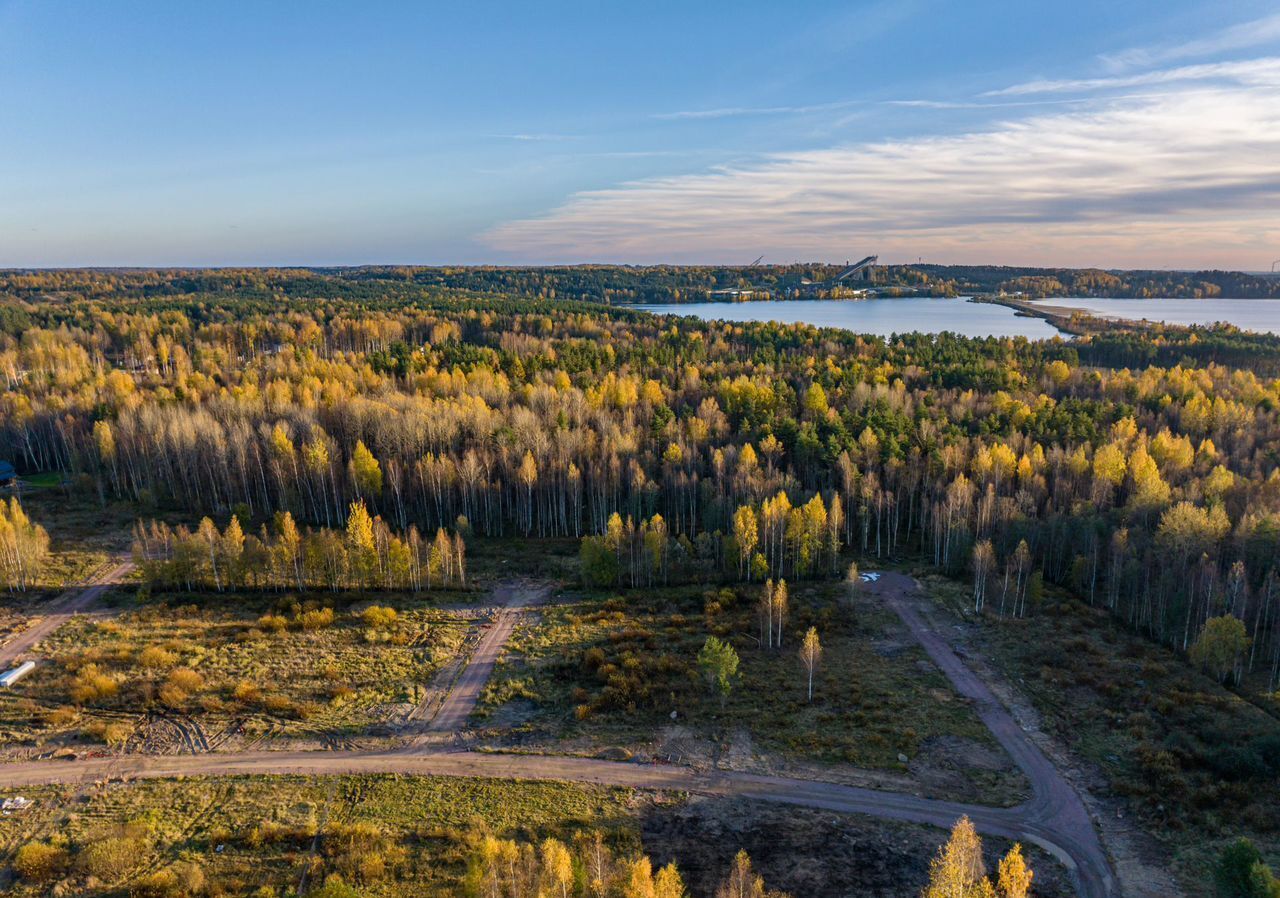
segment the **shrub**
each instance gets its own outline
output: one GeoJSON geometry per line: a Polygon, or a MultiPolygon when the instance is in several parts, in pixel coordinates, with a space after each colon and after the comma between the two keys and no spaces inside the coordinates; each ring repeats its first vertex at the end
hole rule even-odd
{"type": "Polygon", "coordinates": [[[15,873],[25,881],[33,883],[45,883],[65,875],[70,866],[70,857],[65,848],[41,842],[29,842],[20,847],[16,853],[12,866],[15,873]]]}
{"type": "Polygon", "coordinates": [[[179,707],[185,704],[192,693],[199,691],[204,685],[204,680],[197,672],[184,668],[172,671],[159,691],[160,700],[166,705],[173,707],[179,707]]]}
{"type": "Polygon", "coordinates": [[[143,877],[130,887],[130,898],[185,898],[203,893],[205,885],[205,876],[200,866],[193,863],[179,863],[143,877]]]}
{"type": "Polygon", "coordinates": [[[259,628],[267,632],[276,633],[283,632],[287,627],[287,621],[285,617],[275,614],[265,614],[259,618],[257,624],[259,628]]]}
{"type": "Polygon", "coordinates": [[[1227,745],[1211,753],[1206,760],[1211,768],[1226,780],[1235,781],[1264,777],[1268,774],[1268,766],[1255,750],[1227,745]]]}
{"type": "Polygon", "coordinates": [[[243,704],[249,704],[256,703],[260,697],[260,690],[257,684],[247,680],[242,680],[234,687],[233,696],[235,700],[243,704]]]}
{"type": "Polygon", "coordinates": [[[79,712],[73,707],[64,705],[49,711],[45,715],[45,722],[51,726],[60,727],[69,725],[75,721],[79,716],[79,712]]]}
{"type": "Polygon", "coordinates": [[[181,668],[172,671],[167,678],[167,682],[189,693],[193,693],[202,689],[204,685],[204,679],[199,673],[188,668],[181,668]]]}
{"type": "Polygon", "coordinates": [[[366,626],[373,630],[385,630],[394,625],[398,617],[397,611],[390,607],[373,605],[367,608],[360,615],[366,626]]]}
{"type": "Polygon", "coordinates": [[[97,664],[87,664],[77,673],[70,689],[70,697],[75,704],[80,705],[99,702],[113,697],[118,693],[119,685],[115,679],[101,671],[97,664]]]}
{"type": "Polygon", "coordinates": [[[360,893],[354,888],[348,885],[339,877],[335,875],[330,875],[319,889],[312,890],[308,893],[311,898],[361,898],[360,893]]]}
{"type": "Polygon", "coordinates": [[[172,870],[164,869],[144,876],[131,886],[129,893],[132,898],[180,898],[183,894],[180,884],[176,875],[172,870]]]}
{"type": "Polygon", "coordinates": [[[303,612],[298,616],[299,623],[303,630],[311,631],[325,628],[333,624],[335,617],[333,610],[327,607],[303,612]]]}
{"type": "Polygon", "coordinates": [[[171,667],[178,662],[175,654],[159,646],[148,646],[139,653],[137,663],[145,669],[161,669],[171,667]]]}
{"type": "Polygon", "coordinates": [[[84,729],[85,735],[102,742],[110,747],[114,747],[125,743],[132,732],[132,727],[129,723],[122,721],[106,721],[96,720],[87,725],[84,729]]]}
{"type": "Polygon", "coordinates": [[[77,864],[84,873],[107,882],[114,882],[123,878],[133,871],[142,859],[145,851],[145,846],[140,839],[128,836],[119,836],[99,839],[88,843],[82,848],[77,856],[77,864]]]}

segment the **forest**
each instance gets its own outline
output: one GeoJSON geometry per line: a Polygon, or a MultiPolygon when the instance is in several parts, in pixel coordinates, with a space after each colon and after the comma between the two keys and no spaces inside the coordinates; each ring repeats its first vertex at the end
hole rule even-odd
{"type": "MultiPolygon", "coordinates": [[[[802,326],[705,323],[562,299],[521,299],[418,285],[417,274],[396,286],[352,273],[261,271],[8,274],[0,324],[0,433],[20,472],[65,470],[97,496],[210,517],[191,533],[139,527],[139,545],[157,576],[172,582],[219,582],[219,552],[235,551],[235,577],[278,583],[413,585],[462,578],[461,535],[585,538],[583,553],[599,582],[641,584],[829,575],[846,546],[876,557],[915,555],[974,582],[975,603],[996,614],[1033,614],[1038,581],[1063,585],[1155,640],[1185,652],[1210,636],[1228,656],[1211,664],[1219,678],[1274,692],[1280,677],[1280,405],[1272,338],[1167,328],[1153,335],[1105,334],[1070,343],[909,334],[888,340],[802,326]],[[1123,364],[1125,340],[1155,347],[1150,363],[1123,364]],[[343,534],[358,507],[361,535],[343,534]],[[257,573],[240,559],[261,559],[257,573]]],[[[19,565],[5,561],[10,587],[20,587],[19,565]]]]}
{"type": "MultiPolygon", "coordinates": [[[[19,300],[134,299],[169,297],[271,298],[276,296],[376,300],[391,296],[417,298],[427,293],[489,298],[513,296],[615,305],[696,302],[725,298],[714,291],[752,287],[776,296],[824,296],[832,291],[820,287],[843,271],[843,264],[792,263],[731,266],[626,266],[588,265],[509,268],[485,266],[469,267],[371,266],[353,268],[269,269],[100,269],[0,271],[0,295],[19,300]]],[[[875,288],[886,296],[899,291],[913,295],[955,296],[1020,292],[1035,297],[1070,296],[1130,298],[1172,297],[1185,298],[1280,298],[1280,277],[1233,271],[1137,271],[917,264],[873,266],[846,286],[875,288]]],[[[1,322],[30,321],[17,305],[0,308],[1,322]]]]}

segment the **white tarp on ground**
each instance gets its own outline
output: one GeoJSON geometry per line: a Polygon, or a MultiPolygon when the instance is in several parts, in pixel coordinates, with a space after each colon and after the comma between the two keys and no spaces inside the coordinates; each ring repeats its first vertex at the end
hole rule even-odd
{"type": "Polygon", "coordinates": [[[881,576],[879,572],[865,572],[860,574],[860,580],[864,582],[876,582],[881,576]]]}
{"type": "Polygon", "coordinates": [[[15,683],[32,670],[35,666],[35,661],[27,661],[20,665],[10,670],[0,676],[0,687],[9,687],[15,683]]]}

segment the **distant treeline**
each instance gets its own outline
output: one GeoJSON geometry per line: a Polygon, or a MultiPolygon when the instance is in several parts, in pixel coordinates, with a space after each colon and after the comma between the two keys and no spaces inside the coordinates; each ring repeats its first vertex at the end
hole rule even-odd
{"type": "Polygon", "coordinates": [[[949,284],[959,293],[1022,293],[1032,297],[1077,296],[1126,298],[1227,298],[1280,298],[1280,278],[1234,271],[1126,271],[1091,269],[1055,269],[996,266],[947,266],[921,265],[917,267],[935,281],[949,284]]]}
{"type": "MultiPolygon", "coordinates": [[[[430,295],[463,299],[496,294],[610,304],[705,301],[717,297],[716,291],[753,288],[779,296],[822,296],[831,291],[821,288],[842,271],[844,264],[791,263],[783,265],[741,266],[669,266],[447,267],[391,266],[320,269],[118,269],[12,270],[0,272],[0,295],[26,300],[131,299],[167,297],[242,298],[379,299],[391,294],[407,300],[430,295]]],[[[1280,298],[1280,278],[1232,271],[1117,271],[990,266],[874,266],[865,280],[848,281],[842,286],[873,287],[892,294],[894,287],[933,296],[1005,292],[1037,297],[1068,296],[1115,297],[1280,298]]]]}

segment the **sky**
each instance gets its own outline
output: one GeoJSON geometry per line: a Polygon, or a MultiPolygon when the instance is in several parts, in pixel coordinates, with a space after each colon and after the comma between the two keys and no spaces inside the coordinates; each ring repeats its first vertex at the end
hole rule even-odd
{"type": "Polygon", "coordinates": [[[1280,257],[1280,9],[1273,0],[1054,0],[872,0],[868,2],[424,2],[104,2],[0,0],[0,267],[429,264],[682,263],[839,262],[877,253],[883,262],[1265,270],[1280,257]]]}

